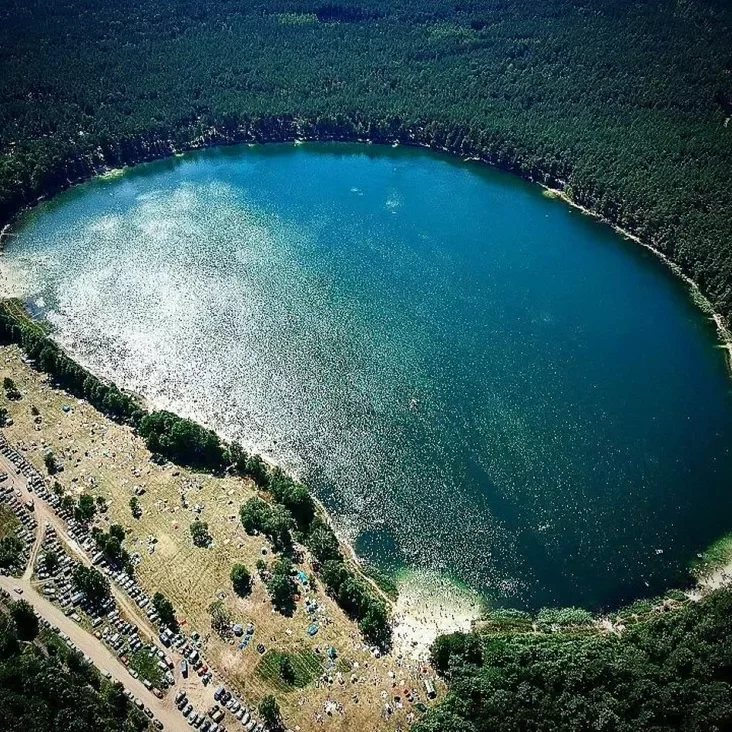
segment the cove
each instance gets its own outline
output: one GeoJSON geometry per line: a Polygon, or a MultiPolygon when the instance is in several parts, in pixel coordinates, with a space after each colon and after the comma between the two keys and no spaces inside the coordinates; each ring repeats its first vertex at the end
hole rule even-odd
{"type": "Polygon", "coordinates": [[[5,284],[54,327],[56,338],[81,364],[145,396],[151,404],[196,419],[293,470],[313,488],[358,553],[389,573],[426,568],[466,584],[496,604],[529,608],[551,605],[613,606],[686,583],[691,559],[732,526],[732,398],[729,379],[713,326],[693,304],[685,288],[653,255],[517,178],[421,150],[335,144],[228,147],[143,165],[113,179],[96,179],[37,207],[19,222],[2,258],[5,284]]]}

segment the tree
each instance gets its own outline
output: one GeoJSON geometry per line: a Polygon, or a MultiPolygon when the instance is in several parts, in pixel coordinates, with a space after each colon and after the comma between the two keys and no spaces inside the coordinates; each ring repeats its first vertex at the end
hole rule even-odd
{"type": "Polygon", "coordinates": [[[243,469],[239,471],[244,475],[252,478],[256,484],[262,487],[267,487],[268,481],[268,473],[266,463],[257,455],[251,455],[244,461],[243,469]]]}
{"type": "Polygon", "coordinates": [[[10,400],[17,400],[21,398],[21,394],[18,389],[14,381],[9,377],[5,377],[3,380],[3,387],[6,393],[6,397],[10,400]]]}
{"type": "Polygon", "coordinates": [[[10,612],[16,627],[18,636],[21,640],[30,641],[34,639],[38,633],[39,629],[39,623],[32,606],[26,600],[20,600],[11,604],[10,612]]]}
{"type": "Polygon", "coordinates": [[[391,646],[392,634],[387,610],[384,603],[375,599],[371,599],[359,623],[359,628],[365,639],[382,650],[386,650],[391,646]]]}
{"type": "Polygon", "coordinates": [[[217,435],[213,432],[193,422],[166,411],[158,411],[146,415],[141,421],[139,430],[149,450],[154,453],[160,453],[169,459],[178,463],[211,470],[222,470],[225,466],[225,457],[224,450],[217,435]]]}
{"type": "Polygon", "coordinates": [[[278,551],[288,551],[292,545],[291,529],[292,525],[292,516],[286,508],[279,504],[272,505],[257,497],[252,497],[240,508],[240,517],[243,526],[248,533],[259,531],[265,534],[272,542],[274,549],[278,551]]]}
{"type": "Polygon", "coordinates": [[[272,509],[268,520],[265,526],[265,532],[272,542],[274,550],[287,552],[291,550],[292,546],[292,537],[291,533],[292,521],[292,517],[290,513],[284,506],[277,504],[272,509]]]}
{"type": "Polygon", "coordinates": [[[75,512],[75,516],[77,520],[83,523],[88,523],[92,521],[96,513],[97,508],[94,498],[90,495],[85,494],[80,497],[75,512]]]}
{"type": "Polygon", "coordinates": [[[49,551],[44,554],[43,559],[43,567],[47,573],[52,574],[58,569],[59,565],[59,559],[57,554],[53,551],[49,551]]]}
{"type": "Polygon", "coordinates": [[[104,534],[100,547],[105,558],[111,565],[122,565],[127,557],[127,553],[122,547],[120,540],[115,536],[104,534]]]}
{"type": "Polygon", "coordinates": [[[142,509],[138,499],[136,496],[130,498],[129,504],[131,512],[133,518],[138,519],[142,516],[142,509]]]}
{"type": "Polygon", "coordinates": [[[125,693],[124,687],[120,682],[115,682],[109,685],[106,697],[107,703],[109,704],[115,718],[120,720],[125,719],[129,711],[131,702],[125,693]]]}
{"type": "Polygon", "coordinates": [[[23,547],[23,543],[17,536],[9,535],[0,540],[0,567],[7,568],[11,568],[19,561],[23,547]]]}
{"type": "Polygon", "coordinates": [[[323,563],[320,574],[323,582],[328,590],[333,596],[337,596],[341,586],[351,575],[345,564],[340,560],[328,560],[323,563]]]}
{"type": "Polygon", "coordinates": [[[244,529],[249,533],[253,533],[257,531],[263,532],[271,514],[271,506],[259,497],[252,497],[240,507],[240,519],[244,529]]]}
{"type": "Polygon", "coordinates": [[[53,452],[49,450],[44,454],[43,458],[44,464],[49,475],[54,475],[58,470],[58,466],[53,452]]]}
{"type": "Polygon", "coordinates": [[[211,627],[221,638],[229,638],[232,634],[232,624],[230,616],[222,600],[215,600],[208,608],[211,620],[211,627]]]}
{"type": "Polygon", "coordinates": [[[260,715],[267,725],[274,729],[279,729],[282,723],[281,712],[278,703],[273,695],[265,695],[262,699],[258,707],[260,715]]]}
{"type": "Polygon", "coordinates": [[[202,522],[200,519],[196,519],[190,526],[190,532],[195,546],[200,547],[208,547],[212,540],[212,538],[208,531],[208,525],[206,522],[202,522]]]}
{"type": "Polygon", "coordinates": [[[269,490],[276,501],[284,506],[289,512],[300,530],[307,531],[315,517],[315,503],[309,492],[303,485],[296,483],[280,469],[275,469],[272,473],[269,483],[269,490]]]}
{"type": "Polygon", "coordinates": [[[294,665],[289,655],[284,655],[280,658],[279,665],[279,670],[280,676],[285,683],[289,684],[293,684],[296,678],[294,665]]]}
{"type": "Polygon", "coordinates": [[[251,593],[252,587],[252,577],[249,571],[245,565],[237,563],[232,567],[231,574],[232,587],[238,596],[243,597],[251,593]]]}
{"type": "Polygon", "coordinates": [[[293,598],[297,591],[297,587],[292,577],[292,563],[285,559],[279,559],[273,564],[271,577],[267,583],[267,587],[274,607],[285,615],[291,615],[294,611],[295,606],[293,598]]]}
{"type": "Polygon", "coordinates": [[[338,559],[342,558],[338,540],[332,529],[328,526],[321,523],[314,528],[307,539],[307,545],[313,555],[319,562],[323,563],[329,560],[338,559]]]}
{"type": "Polygon", "coordinates": [[[94,568],[88,568],[82,565],[79,565],[75,568],[73,576],[74,582],[78,590],[82,592],[93,605],[98,605],[102,603],[110,597],[110,587],[108,579],[94,568]]]}
{"type": "Polygon", "coordinates": [[[152,599],[153,605],[161,620],[174,633],[179,631],[179,625],[175,615],[175,611],[173,606],[169,599],[160,592],[155,592],[152,599]]]}
{"type": "Polygon", "coordinates": [[[121,542],[124,541],[126,535],[125,528],[118,524],[112,524],[109,529],[108,533],[112,536],[116,538],[121,542]]]}

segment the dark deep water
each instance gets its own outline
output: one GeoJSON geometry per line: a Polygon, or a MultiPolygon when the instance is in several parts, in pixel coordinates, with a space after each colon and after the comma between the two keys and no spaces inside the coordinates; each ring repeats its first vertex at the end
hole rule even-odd
{"type": "Polygon", "coordinates": [[[289,466],[309,481],[360,553],[388,569],[430,567],[466,583],[498,603],[534,607],[549,604],[607,606],[683,583],[689,561],[732,525],[732,400],[730,382],[713,327],[682,286],[653,255],[533,187],[504,174],[421,151],[348,145],[281,146],[214,150],[138,167],[121,177],[80,186],[27,215],[3,257],[5,275],[57,329],[57,337],[81,362],[165,407],[192,416],[289,466]]]}

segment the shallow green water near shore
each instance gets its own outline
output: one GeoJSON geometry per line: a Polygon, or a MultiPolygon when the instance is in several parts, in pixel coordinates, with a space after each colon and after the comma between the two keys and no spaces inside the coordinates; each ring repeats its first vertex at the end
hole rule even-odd
{"type": "Polygon", "coordinates": [[[312,485],[359,552],[390,572],[406,566],[436,568],[503,604],[607,606],[683,583],[690,560],[732,525],[732,397],[722,353],[715,347],[715,331],[680,284],[651,254],[533,187],[504,174],[421,151],[360,146],[308,145],[230,148],[142,166],[115,179],[93,181],[39,207],[23,220],[3,257],[5,277],[56,329],[58,339],[85,365],[148,397],[154,404],[191,416],[292,468],[312,485]]]}

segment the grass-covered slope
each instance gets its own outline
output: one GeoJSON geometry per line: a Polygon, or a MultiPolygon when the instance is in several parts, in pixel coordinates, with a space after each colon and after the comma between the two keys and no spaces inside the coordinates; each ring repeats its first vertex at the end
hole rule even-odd
{"type": "Polygon", "coordinates": [[[128,163],[190,146],[237,139],[287,139],[297,135],[412,140],[448,148],[461,155],[478,155],[529,177],[567,186],[571,196],[658,246],[696,279],[721,313],[732,314],[732,123],[725,122],[732,113],[732,10],[725,0],[463,0],[447,3],[440,0],[208,0],[133,0],[123,4],[100,0],[8,0],[0,5],[0,221],[6,220],[23,204],[93,173],[99,166],[128,163]]]}

